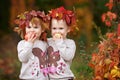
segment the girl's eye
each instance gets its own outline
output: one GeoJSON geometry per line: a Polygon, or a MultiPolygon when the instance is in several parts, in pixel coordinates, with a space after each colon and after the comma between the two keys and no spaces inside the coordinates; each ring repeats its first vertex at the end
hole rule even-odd
{"type": "Polygon", "coordinates": [[[61,30],[65,28],[61,27],[59,29],[61,30]]]}
{"type": "Polygon", "coordinates": [[[29,26],[27,26],[27,28],[32,28],[29,26]]]}
{"type": "Polygon", "coordinates": [[[56,28],[55,27],[51,28],[55,30],[56,28]]]}
{"type": "Polygon", "coordinates": [[[39,27],[37,26],[33,27],[37,29],[39,27]]]}

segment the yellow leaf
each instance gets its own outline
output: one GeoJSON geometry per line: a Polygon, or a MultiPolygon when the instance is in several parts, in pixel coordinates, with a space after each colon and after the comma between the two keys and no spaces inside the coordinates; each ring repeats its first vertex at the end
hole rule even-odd
{"type": "Polygon", "coordinates": [[[109,72],[108,72],[104,74],[104,78],[108,78],[109,72]]]}
{"type": "Polygon", "coordinates": [[[105,59],[105,64],[110,64],[112,61],[109,59],[105,59]]]}
{"type": "Polygon", "coordinates": [[[79,28],[77,27],[74,28],[78,31],[79,31],[79,28]]]}
{"type": "Polygon", "coordinates": [[[113,67],[116,69],[118,69],[118,67],[116,66],[113,67]]]}
{"type": "Polygon", "coordinates": [[[118,73],[118,77],[120,78],[120,70],[118,73]]]}
{"type": "Polygon", "coordinates": [[[111,72],[112,77],[116,77],[117,75],[117,70],[116,69],[112,69],[111,72]]]}

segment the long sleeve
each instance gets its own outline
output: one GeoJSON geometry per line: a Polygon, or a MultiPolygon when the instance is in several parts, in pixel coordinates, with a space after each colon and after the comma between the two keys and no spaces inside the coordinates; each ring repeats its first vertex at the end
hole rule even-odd
{"type": "Polygon", "coordinates": [[[59,40],[55,41],[57,47],[60,52],[60,56],[65,60],[68,61],[72,60],[75,54],[76,48],[75,42],[73,40],[67,39],[66,41],[62,40],[59,40]]]}
{"type": "Polygon", "coordinates": [[[34,57],[32,53],[32,48],[33,44],[29,42],[27,42],[23,40],[19,42],[17,47],[18,53],[18,57],[21,62],[27,62],[30,57],[32,57],[30,58],[34,57]]]}

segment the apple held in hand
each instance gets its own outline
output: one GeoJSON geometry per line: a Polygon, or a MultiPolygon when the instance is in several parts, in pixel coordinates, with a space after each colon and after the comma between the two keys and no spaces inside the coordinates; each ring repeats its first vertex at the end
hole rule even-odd
{"type": "Polygon", "coordinates": [[[32,36],[32,34],[34,39],[36,36],[35,32],[29,32],[25,34],[24,38],[27,42],[29,38],[30,39],[32,36]]]}
{"type": "Polygon", "coordinates": [[[62,38],[62,34],[58,33],[57,33],[53,36],[56,36],[54,37],[59,39],[62,38]]]}
{"type": "Polygon", "coordinates": [[[27,42],[28,38],[27,34],[25,34],[24,38],[27,42]]]}

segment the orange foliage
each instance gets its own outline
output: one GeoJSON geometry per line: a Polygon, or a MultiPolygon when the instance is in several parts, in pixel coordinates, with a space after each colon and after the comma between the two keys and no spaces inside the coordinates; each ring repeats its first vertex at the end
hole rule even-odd
{"type": "Polygon", "coordinates": [[[113,0],[109,0],[109,4],[108,2],[105,6],[107,6],[109,9],[110,11],[113,7],[113,0]]]}
{"type": "Polygon", "coordinates": [[[119,50],[120,52],[120,47],[117,46],[120,44],[115,44],[117,43],[115,42],[120,43],[120,41],[117,36],[117,34],[113,33],[115,34],[111,36],[112,33],[108,34],[110,33],[107,33],[107,36],[110,35],[110,37],[107,37],[107,39],[102,41],[101,42],[98,46],[99,51],[98,52],[97,54],[95,53],[92,54],[92,58],[90,62],[91,65],[90,65],[94,70],[94,72],[95,80],[100,80],[100,79],[96,79],[96,77],[98,78],[99,75],[99,78],[102,78],[102,80],[105,78],[112,80],[115,80],[113,79],[110,79],[112,75],[112,78],[114,77],[113,76],[117,78],[119,77],[120,79],[120,70],[119,66],[120,64],[120,60],[119,56],[120,58],[119,50]]]}
{"type": "Polygon", "coordinates": [[[106,23],[105,24],[109,27],[112,25],[112,21],[116,19],[117,18],[116,14],[109,11],[108,12],[103,14],[102,17],[102,21],[106,23]]]}
{"type": "MultiPolygon", "coordinates": [[[[119,80],[120,78],[120,40],[119,35],[120,37],[119,33],[120,35],[120,24],[118,24],[117,29],[117,31],[109,32],[106,33],[105,38],[103,38],[102,42],[101,40],[98,46],[98,50],[97,54],[95,53],[92,54],[92,58],[89,64],[90,64],[89,67],[90,65],[92,69],[93,67],[94,73],[94,78],[93,80],[119,80]]],[[[108,11],[108,12],[103,14],[102,17],[102,21],[106,23],[105,24],[109,27],[115,26],[115,24],[114,24],[117,17],[118,17],[115,13],[108,11]]],[[[112,9],[113,5],[113,0],[109,0],[109,4],[108,2],[106,5],[109,9],[110,10],[112,9]]]]}

